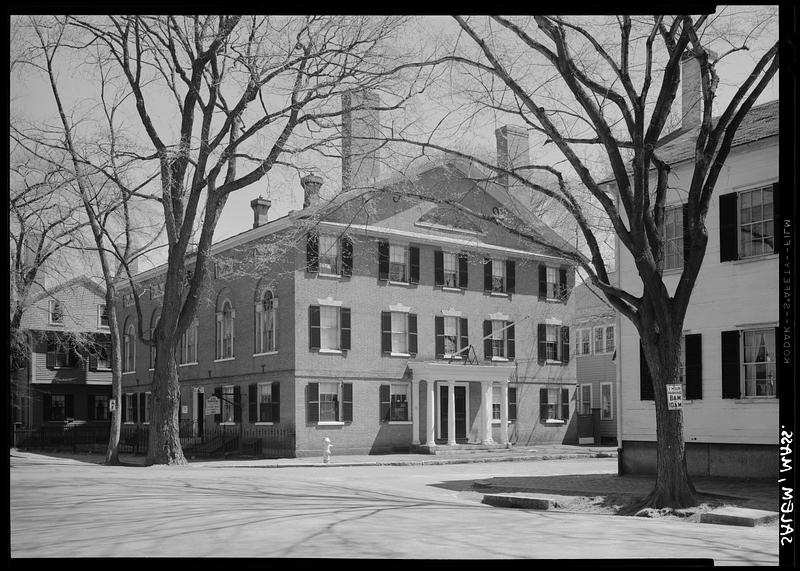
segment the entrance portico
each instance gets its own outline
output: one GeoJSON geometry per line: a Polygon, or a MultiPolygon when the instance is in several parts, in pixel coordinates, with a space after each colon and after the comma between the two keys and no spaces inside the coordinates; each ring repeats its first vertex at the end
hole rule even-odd
{"type": "Polygon", "coordinates": [[[456,445],[458,440],[464,440],[470,432],[469,420],[470,416],[469,404],[470,400],[469,383],[480,383],[478,412],[476,416],[477,426],[477,438],[472,442],[486,445],[495,443],[492,433],[492,412],[493,386],[500,386],[500,444],[508,444],[508,383],[515,371],[514,365],[471,365],[436,362],[409,363],[412,375],[412,400],[415,412],[412,416],[413,432],[412,444],[419,445],[419,405],[421,394],[421,381],[425,381],[426,409],[424,414],[426,421],[423,446],[435,447],[437,435],[450,446],[456,445]]]}

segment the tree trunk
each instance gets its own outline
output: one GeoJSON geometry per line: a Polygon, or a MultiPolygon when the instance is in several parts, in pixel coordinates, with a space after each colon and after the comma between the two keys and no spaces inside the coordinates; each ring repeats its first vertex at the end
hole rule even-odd
{"type": "MultiPolygon", "coordinates": [[[[157,351],[153,381],[153,391],[152,415],[149,434],[149,445],[146,462],[147,465],[158,464],[181,465],[186,464],[180,441],[178,416],[180,404],[180,392],[175,347],[171,337],[160,335],[157,341],[157,351]]],[[[161,319],[167,321],[166,316],[162,313],[161,319]]]]}
{"type": "Polygon", "coordinates": [[[121,405],[122,387],[122,345],[114,301],[116,293],[113,283],[107,280],[106,297],[106,305],[108,314],[111,339],[112,377],[112,396],[117,406],[111,413],[109,439],[106,454],[105,465],[119,465],[119,444],[121,433],[121,425],[122,409],[121,405]]]}

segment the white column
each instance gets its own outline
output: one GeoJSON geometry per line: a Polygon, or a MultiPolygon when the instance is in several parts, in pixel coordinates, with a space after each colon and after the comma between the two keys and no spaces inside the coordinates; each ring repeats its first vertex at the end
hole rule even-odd
{"type": "Polygon", "coordinates": [[[426,380],[427,390],[427,401],[426,405],[427,411],[426,440],[426,444],[429,446],[435,446],[435,409],[434,405],[435,389],[435,383],[431,380],[426,380]]]}
{"type": "Polygon", "coordinates": [[[481,381],[481,391],[482,395],[481,406],[482,413],[481,440],[482,444],[489,444],[493,443],[492,432],[492,382],[488,381],[481,381]]]}
{"type": "Polygon", "coordinates": [[[454,390],[455,386],[453,381],[447,381],[448,391],[448,445],[456,445],[455,426],[455,403],[454,390]]]}
{"type": "Polygon", "coordinates": [[[501,420],[500,441],[503,445],[508,443],[508,381],[504,380],[501,384],[501,420]]]}
{"type": "Polygon", "coordinates": [[[420,445],[419,432],[419,409],[420,391],[419,380],[415,379],[412,379],[412,389],[411,393],[412,407],[412,445],[420,445]]]}

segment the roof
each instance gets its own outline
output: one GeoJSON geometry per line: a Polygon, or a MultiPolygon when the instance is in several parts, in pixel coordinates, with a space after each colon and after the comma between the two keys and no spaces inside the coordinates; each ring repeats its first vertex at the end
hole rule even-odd
{"type": "Polygon", "coordinates": [[[78,276],[67,281],[51,289],[49,289],[38,294],[36,296],[33,300],[34,303],[43,299],[52,297],[60,291],[67,289],[72,289],[75,285],[80,285],[101,297],[105,297],[105,289],[89,278],[85,276],[78,276]]]}

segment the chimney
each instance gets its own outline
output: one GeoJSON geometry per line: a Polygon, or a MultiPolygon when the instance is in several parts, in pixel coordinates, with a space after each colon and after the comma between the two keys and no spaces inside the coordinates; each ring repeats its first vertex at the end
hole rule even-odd
{"type": "MultiPolygon", "coordinates": [[[[700,63],[693,50],[688,50],[681,56],[681,90],[682,104],[681,111],[682,115],[681,128],[688,129],[700,126],[703,109],[702,84],[700,63]]],[[[716,53],[706,48],[709,60],[717,57],[716,53]]]]}
{"type": "Polygon", "coordinates": [[[380,111],[376,108],[381,104],[378,95],[372,90],[349,91],[342,95],[342,189],[347,190],[366,186],[378,179],[380,172],[380,141],[374,140],[380,136],[380,111]]]}
{"type": "MultiPolygon", "coordinates": [[[[530,161],[529,154],[529,137],[526,129],[519,127],[510,125],[506,125],[495,130],[497,149],[497,156],[498,166],[510,171],[521,166],[527,165],[530,161]]],[[[498,175],[498,183],[506,187],[515,186],[516,181],[507,175],[502,173],[498,175]]]]}
{"type": "Polygon", "coordinates": [[[253,211],[254,218],[253,227],[254,229],[267,223],[268,219],[268,211],[271,205],[271,201],[259,196],[258,198],[254,199],[249,203],[253,211]]]}
{"type": "Polygon", "coordinates": [[[321,177],[311,174],[309,174],[302,178],[301,179],[301,185],[304,190],[304,195],[303,208],[319,205],[320,200],[320,189],[323,183],[323,179],[321,177]]]}

